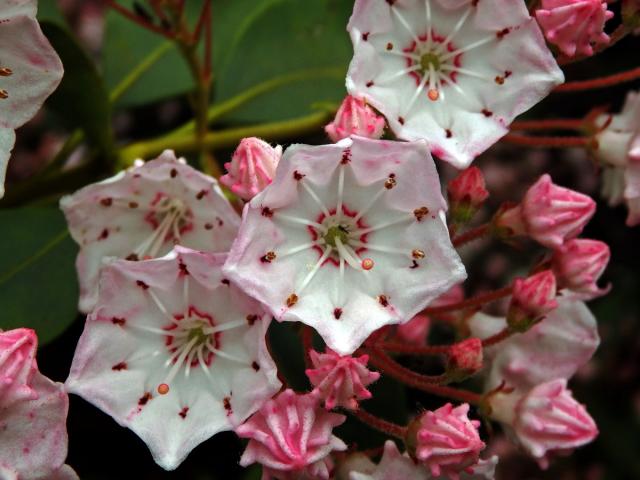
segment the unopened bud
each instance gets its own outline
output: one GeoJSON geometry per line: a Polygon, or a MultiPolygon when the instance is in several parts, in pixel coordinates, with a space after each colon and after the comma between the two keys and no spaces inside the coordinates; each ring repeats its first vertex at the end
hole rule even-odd
{"type": "Polygon", "coordinates": [[[524,279],[520,278],[514,281],[512,297],[507,316],[507,322],[511,330],[517,332],[524,332],[540,320],[551,311],[557,307],[556,294],[556,281],[555,276],[551,270],[546,270],[524,279]]]}

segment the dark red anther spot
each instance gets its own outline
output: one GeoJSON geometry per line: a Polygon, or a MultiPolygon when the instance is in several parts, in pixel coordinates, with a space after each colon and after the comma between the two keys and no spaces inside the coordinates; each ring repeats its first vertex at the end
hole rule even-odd
{"type": "Polygon", "coordinates": [[[405,123],[405,119],[404,118],[400,116],[399,118],[398,116],[398,122],[402,125],[406,124],[405,123]]]}
{"type": "Polygon", "coordinates": [[[301,173],[297,170],[296,169],[293,173],[293,177],[296,181],[300,181],[301,179],[305,177],[305,175],[301,173]]]}
{"type": "Polygon", "coordinates": [[[503,76],[499,76],[499,75],[494,78],[495,83],[499,85],[503,85],[505,81],[505,78],[503,76]]]}
{"type": "Polygon", "coordinates": [[[201,200],[208,192],[205,190],[201,190],[196,194],[196,198],[197,200],[201,200]]]}
{"type": "Polygon", "coordinates": [[[206,230],[210,230],[213,229],[213,224],[211,223],[205,223],[204,227],[206,230]]]}
{"type": "Polygon", "coordinates": [[[139,178],[142,176],[138,173],[134,173],[133,176],[133,178],[139,178]]]}
{"type": "Polygon", "coordinates": [[[106,207],[110,207],[113,203],[113,199],[111,197],[107,197],[100,200],[101,205],[102,205],[106,207]]]}
{"type": "Polygon", "coordinates": [[[98,238],[98,240],[104,240],[108,238],[109,234],[109,231],[106,227],[101,233],[98,238]]]}
{"type": "Polygon", "coordinates": [[[413,260],[412,263],[413,264],[409,267],[412,269],[418,268],[419,266],[418,262],[415,260],[413,260]]]}
{"type": "Polygon", "coordinates": [[[349,149],[345,149],[343,152],[341,160],[341,164],[344,164],[342,165],[349,163],[351,160],[351,150],[349,149]]]}
{"type": "Polygon", "coordinates": [[[180,261],[179,264],[180,273],[183,275],[189,275],[189,272],[187,267],[184,263],[180,261]]]}
{"type": "Polygon", "coordinates": [[[505,78],[507,78],[511,76],[512,75],[512,71],[507,70],[506,72],[505,70],[505,78]]]}
{"type": "Polygon", "coordinates": [[[396,0],[386,0],[386,4],[387,3],[391,6],[393,6],[396,0]]]}
{"type": "Polygon", "coordinates": [[[336,320],[339,320],[341,317],[343,312],[341,308],[335,308],[333,311],[333,315],[336,320]]]}
{"type": "Polygon", "coordinates": [[[228,286],[230,285],[230,281],[229,280],[225,278],[226,279],[222,279],[221,282],[223,285],[228,286]]]}
{"type": "Polygon", "coordinates": [[[497,32],[496,35],[498,39],[501,39],[509,33],[510,33],[510,28],[507,27],[497,32]]]}
{"type": "Polygon", "coordinates": [[[365,41],[367,41],[370,34],[370,32],[363,32],[362,35],[362,39],[365,41]]]}
{"type": "Polygon", "coordinates": [[[416,217],[417,221],[421,221],[423,218],[429,214],[429,210],[428,208],[423,206],[414,210],[414,216],[416,217]]]}
{"type": "Polygon", "coordinates": [[[271,251],[270,251],[260,258],[260,261],[263,263],[270,263],[277,258],[275,252],[271,251]]]}
{"type": "Polygon", "coordinates": [[[390,42],[388,42],[386,46],[386,49],[389,51],[393,49],[393,44],[390,42]]]}
{"type": "Polygon", "coordinates": [[[175,178],[178,174],[178,171],[174,168],[172,168],[170,172],[170,174],[171,178],[175,178]]]}
{"type": "Polygon", "coordinates": [[[138,208],[139,204],[137,202],[131,201],[133,202],[129,202],[129,208],[133,209],[138,208]]]}
{"type": "Polygon", "coordinates": [[[452,136],[452,131],[449,129],[445,129],[445,132],[446,138],[451,138],[452,136]]]}
{"type": "Polygon", "coordinates": [[[218,224],[218,226],[222,227],[224,224],[223,220],[221,218],[217,217],[216,216],[216,220],[218,224]]]}
{"type": "Polygon", "coordinates": [[[227,411],[227,415],[231,415],[233,412],[232,407],[230,401],[230,397],[225,397],[223,400],[223,404],[226,411],[227,411]]]}
{"type": "Polygon", "coordinates": [[[259,364],[255,361],[253,361],[251,367],[252,365],[252,367],[256,372],[260,370],[260,368],[259,364]]]}
{"type": "Polygon", "coordinates": [[[138,405],[141,406],[141,407],[146,405],[153,397],[151,393],[150,392],[146,392],[138,401],[138,405]]]}
{"type": "Polygon", "coordinates": [[[247,321],[250,326],[254,325],[258,318],[258,316],[254,314],[248,314],[246,318],[247,321]]]}
{"type": "Polygon", "coordinates": [[[180,410],[179,415],[179,416],[184,420],[187,416],[189,409],[189,407],[184,407],[180,410]]]}
{"type": "Polygon", "coordinates": [[[472,0],[471,2],[471,6],[476,7],[478,4],[479,0],[472,0]]]}
{"type": "Polygon", "coordinates": [[[374,81],[371,80],[369,81],[364,85],[368,88],[372,87],[374,85],[374,81]]]}
{"type": "Polygon", "coordinates": [[[126,320],[125,318],[117,317],[113,317],[112,320],[111,320],[114,325],[123,326],[125,325],[126,320]]]}
{"type": "Polygon", "coordinates": [[[138,261],[139,259],[138,255],[134,253],[132,253],[126,257],[125,260],[132,261],[138,261]]]}
{"type": "Polygon", "coordinates": [[[265,217],[270,218],[273,216],[274,212],[271,208],[267,207],[263,207],[261,213],[261,215],[265,217]]]}
{"type": "Polygon", "coordinates": [[[491,117],[493,114],[493,112],[485,108],[480,112],[486,117],[491,117]]]}
{"type": "Polygon", "coordinates": [[[380,304],[384,307],[386,307],[390,304],[386,295],[379,295],[377,299],[380,304]]]}
{"type": "Polygon", "coordinates": [[[125,362],[120,362],[112,367],[112,370],[115,371],[119,371],[126,370],[127,368],[127,363],[125,362]]]}
{"type": "Polygon", "coordinates": [[[136,283],[138,286],[145,290],[146,290],[150,287],[145,282],[141,280],[137,280],[136,283]]]}

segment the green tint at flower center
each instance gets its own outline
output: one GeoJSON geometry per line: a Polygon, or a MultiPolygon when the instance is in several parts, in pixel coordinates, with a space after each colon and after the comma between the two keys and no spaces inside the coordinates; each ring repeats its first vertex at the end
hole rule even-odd
{"type": "Polygon", "coordinates": [[[420,69],[423,74],[428,73],[432,69],[435,71],[439,71],[441,67],[441,63],[440,59],[438,55],[434,53],[427,53],[420,56],[420,69]]]}
{"type": "Polygon", "coordinates": [[[210,337],[210,335],[204,332],[204,328],[206,324],[203,322],[201,326],[195,327],[190,329],[188,333],[187,342],[188,343],[192,342],[195,338],[195,344],[194,342],[193,349],[201,345],[205,344],[210,337]]]}
{"type": "Polygon", "coordinates": [[[339,238],[342,244],[348,244],[349,238],[348,234],[349,234],[348,230],[344,226],[340,225],[336,225],[329,228],[327,232],[323,237],[326,243],[332,247],[336,248],[336,239],[339,238]]]}

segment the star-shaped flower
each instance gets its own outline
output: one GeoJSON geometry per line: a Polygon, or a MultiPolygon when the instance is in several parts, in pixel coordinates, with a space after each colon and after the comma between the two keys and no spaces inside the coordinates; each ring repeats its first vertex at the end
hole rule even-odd
{"type": "Polygon", "coordinates": [[[62,384],[53,382],[38,371],[35,356],[37,345],[37,338],[33,330],[25,329],[18,329],[0,333],[0,478],[8,480],[22,480],[77,479],[77,475],[68,467],[63,466],[67,453],[67,437],[66,422],[68,407],[68,397],[62,384]]]}
{"type": "Polygon", "coordinates": [[[140,262],[117,260],[102,268],[99,302],[89,318],[77,348],[66,384],[70,392],[78,394],[110,415],[120,424],[130,428],[146,442],[156,462],[167,470],[175,469],[196,446],[218,432],[235,428],[280,389],[274,366],[265,346],[265,335],[270,319],[258,303],[245,295],[221,273],[224,254],[208,254],[178,247],[164,258],[140,262]]]}
{"type": "Polygon", "coordinates": [[[245,207],[243,221],[224,268],[229,277],[249,294],[265,304],[279,321],[300,321],[315,328],[331,349],[343,355],[352,353],[372,332],[385,325],[406,322],[442,293],[467,277],[464,268],[451,244],[443,216],[445,205],[435,167],[424,142],[391,142],[354,137],[332,145],[315,146],[295,145],[286,151],[278,167],[274,181],[245,207]]]}
{"type": "Polygon", "coordinates": [[[76,263],[80,284],[80,311],[89,312],[96,303],[99,271],[104,257],[117,257],[132,260],[140,260],[158,257],[166,254],[177,244],[202,251],[215,252],[224,252],[228,250],[236,234],[240,218],[223,195],[215,180],[188,166],[183,159],[177,159],[172,151],[166,151],[155,160],[141,163],[102,182],[87,186],[70,196],[64,197],[60,203],[66,217],[72,237],[81,247],[76,263]]]}
{"type": "Polygon", "coordinates": [[[389,0],[385,1],[357,0],[348,27],[354,46],[354,55],[347,77],[347,88],[350,94],[363,98],[386,116],[391,129],[399,138],[407,140],[426,139],[435,155],[459,168],[463,168],[506,133],[512,120],[546,96],[552,88],[563,81],[563,76],[548,48],[536,21],[529,16],[524,2],[499,0],[389,0]]]}
{"type": "Polygon", "coordinates": [[[2,47],[2,57],[0,61],[0,199],[4,194],[4,182],[7,165],[15,140],[15,129],[21,126],[33,117],[47,97],[56,89],[63,75],[63,66],[58,56],[42,32],[36,18],[37,0],[4,1],[0,6],[0,43],[2,47]]]}

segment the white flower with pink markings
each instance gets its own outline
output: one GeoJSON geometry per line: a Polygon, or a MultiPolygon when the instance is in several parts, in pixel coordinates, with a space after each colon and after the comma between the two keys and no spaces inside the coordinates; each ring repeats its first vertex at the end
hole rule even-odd
{"type": "Polygon", "coordinates": [[[390,127],[399,138],[407,140],[427,139],[435,155],[459,168],[467,167],[472,160],[506,134],[511,121],[546,96],[552,88],[563,81],[563,76],[546,44],[538,25],[530,16],[523,2],[507,0],[357,0],[348,27],[354,46],[354,55],[347,77],[347,88],[350,94],[363,98],[386,116],[390,127]]]}
{"type": "Polygon", "coordinates": [[[228,250],[237,232],[240,219],[220,190],[216,180],[188,166],[183,159],[177,159],[172,151],[165,151],[157,159],[137,165],[105,181],[87,186],[70,196],[64,197],[60,203],[66,217],[72,237],[81,247],[76,263],[80,284],[80,311],[89,312],[96,303],[99,271],[104,259],[108,257],[115,257],[136,260],[155,258],[166,254],[177,244],[206,252],[224,252],[228,250]]]}
{"type": "Polygon", "coordinates": [[[229,277],[249,294],[265,304],[279,321],[300,321],[316,329],[331,349],[343,355],[352,353],[372,332],[385,325],[407,322],[433,300],[466,277],[464,267],[452,246],[443,218],[445,206],[436,170],[425,143],[391,142],[354,137],[332,145],[314,146],[294,145],[285,152],[272,183],[245,207],[243,221],[224,268],[229,277]]]}
{"type": "Polygon", "coordinates": [[[110,415],[120,424],[132,429],[146,442],[157,464],[168,470],[175,469],[196,446],[218,432],[233,429],[254,412],[279,389],[275,366],[265,347],[265,335],[270,319],[259,304],[244,294],[222,274],[221,267],[226,255],[202,253],[176,246],[174,251],[162,258],[141,262],[117,260],[104,267],[101,276],[98,303],[89,317],[77,348],[66,384],[70,392],[78,394],[110,415]]]}
{"type": "Polygon", "coordinates": [[[0,43],[2,47],[2,57],[0,61],[0,199],[4,194],[4,183],[7,165],[15,142],[15,130],[24,124],[34,116],[48,96],[56,89],[63,75],[63,66],[58,56],[42,32],[36,18],[37,0],[3,1],[0,5],[0,43]]]}

